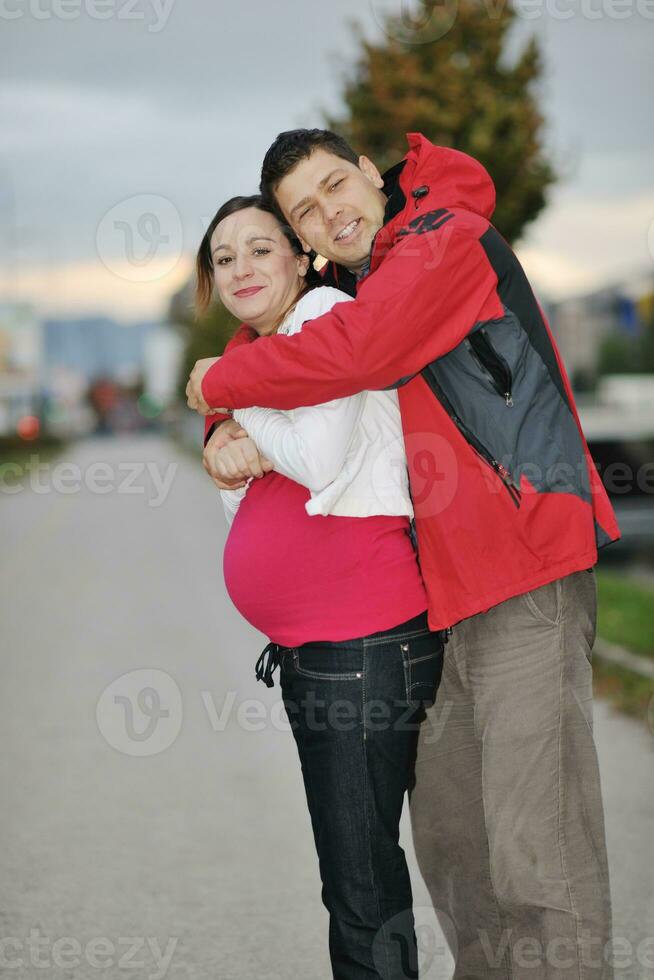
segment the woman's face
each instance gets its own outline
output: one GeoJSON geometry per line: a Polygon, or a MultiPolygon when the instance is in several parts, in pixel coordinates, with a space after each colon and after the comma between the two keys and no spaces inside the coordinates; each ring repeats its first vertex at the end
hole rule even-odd
{"type": "Polygon", "coordinates": [[[261,334],[271,332],[277,320],[293,303],[302,285],[310,261],[306,255],[295,255],[277,220],[273,215],[255,208],[246,208],[227,217],[218,224],[211,238],[211,250],[214,267],[214,282],[222,302],[235,317],[251,326],[261,334]]]}

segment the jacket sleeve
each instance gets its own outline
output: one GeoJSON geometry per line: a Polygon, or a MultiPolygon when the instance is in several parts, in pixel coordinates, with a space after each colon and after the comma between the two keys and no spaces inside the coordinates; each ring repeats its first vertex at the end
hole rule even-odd
{"type": "Polygon", "coordinates": [[[426,365],[454,348],[469,332],[498,283],[480,242],[464,232],[456,232],[454,220],[444,227],[453,231],[436,239],[437,232],[407,236],[392,248],[380,267],[364,281],[354,302],[337,303],[330,312],[308,323],[299,335],[262,337],[254,344],[230,352],[210,368],[202,382],[203,394],[209,406],[239,408],[257,405],[286,409],[343,398],[366,389],[382,389],[392,385],[400,378],[420,372],[426,365]]]}
{"type": "Polygon", "coordinates": [[[204,437],[203,446],[206,447],[208,441],[215,430],[222,422],[231,418],[231,416],[220,413],[206,416],[205,417],[204,437]]]}
{"type": "Polygon", "coordinates": [[[278,410],[258,407],[236,410],[234,416],[254,441],[260,453],[271,461],[279,473],[317,493],[321,491],[337,477],[343,467],[352,438],[359,421],[366,396],[365,391],[356,395],[315,406],[296,409],[291,415],[278,410]]]}
{"type": "Polygon", "coordinates": [[[219,490],[224,509],[226,520],[230,529],[238,510],[241,502],[247,491],[247,486],[233,490],[219,490]]]}
{"type": "MultiPolygon", "coordinates": [[[[237,332],[228,342],[225,348],[225,353],[249,342],[256,337],[256,333],[251,328],[242,323],[237,332]]],[[[206,447],[208,441],[215,430],[222,422],[231,419],[230,415],[220,413],[211,415],[205,416],[203,446],[206,447]]]]}

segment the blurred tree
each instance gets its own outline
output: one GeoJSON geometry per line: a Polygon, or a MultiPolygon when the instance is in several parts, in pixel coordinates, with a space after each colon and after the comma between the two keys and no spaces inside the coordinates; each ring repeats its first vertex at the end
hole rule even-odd
{"type": "Polygon", "coordinates": [[[642,324],[640,332],[635,337],[626,335],[622,332],[614,331],[605,338],[600,346],[598,357],[597,372],[598,376],[610,374],[643,374],[654,373],[654,313],[650,313],[642,324]]]}
{"type": "Polygon", "coordinates": [[[494,224],[507,240],[513,243],[546,204],[545,191],[557,179],[543,146],[543,119],[533,90],[543,70],[538,41],[531,39],[512,63],[506,56],[507,38],[516,14],[505,0],[417,0],[413,20],[416,29],[408,28],[406,16],[384,16],[384,42],[368,43],[355,23],[361,52],[353,72],[345,80],[343,96],[347,113],[340,117],[326,116],[329,127],[345,136],[356,150],[369,156],[383,172],[406,154],[406,132],[418,131],[437,144],[457,148],[477,158],[490,172],[498,192],[494,224]]]}
{"type": "Polygon", "coordinates": [[[640,373],[654,373],[654,309],[652,309],[645,323],[639,342],[639,352],[638,357],[640,373]]]}
{"type": "Polygon", "coordinates": [[[196,361],[203,358],[222,355],[226,345],[238,328],[239,323],[219,301],[213,302],[204,316],[196,317],[192,301],[192,290],[195,284],[194,280],[173,296],[170,307],[169,319],[181,332],[185,340],[184,355],[180,369],[178,391],[181,398],[185,401],[185,390],[189,375],[196,361]]]}
{"type": "Polygon", "coordinates": [[[638,345],[633,339],[617,332],[613,332],[604,338],[600,345],[597,364],[597,375],[638,373],[638,345]]]}

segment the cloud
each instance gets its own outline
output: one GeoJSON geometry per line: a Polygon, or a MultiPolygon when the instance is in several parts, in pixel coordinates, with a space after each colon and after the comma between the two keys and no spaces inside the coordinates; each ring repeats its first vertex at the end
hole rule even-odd
{"type": "Polygon", "coordinates": [[[165,259],[160,260],[161,274],[157,276],[156,259],[149,269],[151,277],[147,282],[130,282],[133,269],[126,261],[123,266],[116,262],[112,272],[99,261],[78,262],[45,266],[36,265],[24,268],[17,277],[0,276],[0,294],[30,303],[40,315],[54,317],[72,315],[109,315],[123,322],[165,318],[171,295],[187,282],[192,272],[192,259],[184,255],[171,271],[165,259]]]}
{"type": "Polygon", "coordinates": [[[545,213],[522,246],[516,249],[528,275],[549,298],[556,299],[582,292],[627,278],[648,269],[654,274],[654,255],[650,253],[649,238],[654,218],[654,191],[637,195],[594,198],[566,193],[545,213]]]}
{"type": "MultiPolygon", "coordinates": [[[[124,309],[127,293],[106,288],[103,272],[97,272],[96,234],[108,211],[137,195],[157,195],[169,201],[181,218],[183,254],[190,255],[197,246],[207,220],[227,197],[256,190],[261,157],[281,129],[321,124],[320,106],[338,106],[342,82],[333,55],[350,65],[356,51],[351,0],[331,0],[328,11],[304,0],[223,4],[215,0],[176,0],[161,31],[148,31],[155,13],[154,0],[114,0],[110,19],[96,20],[87,13],[88,0],[79,0],[73,20],[30,14],[29,10],[52,11],[55,0],[10,0],[8,7],[24,11],[20,18],[2,22],[6,37],[0,85],[0,121],[4,149],[0,172],[0,260],[36,289],[35,269],[45,284],[53,278],[70,283],[68,269],[84,269],[101,290],[96,295],[83,283],[37,297],[40,307],[68,295],[77,308],[87,294],[97,310],[100,294],[114,308],[124,309]],[[145,15],[139,19],[123,16],[128,9],[145,15]]],[[[654,79],[650,49],[653,26],[642,19],[590,21],[579,16],[563,21],[546,18],[517,24],[517,33],[538,32],[545,48],[546,77],[540,91],[548,120],[549,142],[562,169],[564,184],[554,193],[551,206],[532,227],[520,253],[554,293],[611,273],[617,258],[625,265],[642,258],[653,180],[650,93],[654,79]],[[637,206],[625,198],[640,194],[637,206]]],[[[376,2],[359,5],[355,13],[370,38],[381,35],[376,2]]],[[[130,289],[140,310],[163,308],[155,286],[130,289]]]]}

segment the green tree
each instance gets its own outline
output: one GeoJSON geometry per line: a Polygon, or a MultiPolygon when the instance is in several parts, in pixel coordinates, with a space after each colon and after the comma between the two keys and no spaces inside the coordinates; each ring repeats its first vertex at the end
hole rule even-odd
{"type": "Polygon", "coordinates": [[[634,340],[616,331],[608,335],[601,343],[598,355],[597,370],[598,376],[610,374],[630,374],[639,372],[638,357],[638,345],[634,340]]]}
{"type": "Polygon", "coordinates": [[[222,355],[226,345],[238,328],[239,323],[218,300],[213,302],[204,316],[196,317],[191,296],[194,280],[172,298],[169,314],[169,319],[181,332],[185,340],[184,356],[180,371],[178,386],[180,398],[184,398],[188,377],[196,361],[203,358],[222,355]]]}
{"type": "Polygon", "coordinates": [[[345,78],[343,96],[346,111],[340,116],[327,115],[327,124],[347,138],[356,150],[369,156],[383,171],[406,154],[406,132],[420,131],[437,144],[453,147],[476,157],[490,172],[498,192],[494,223],[507,240],[513,242],[545,206],[547,189],[557,177],[543,147],[543,119],[534,90],[543,68],[538,42],[532,38],[510,64],[507,58],[507,37],[516,15],[504,0],[422,0],[417,3],[413,30],[404,17],[387,15],[383,18],[384,40],[375,44],[364,39],[359,29],[360,56],[353,70],[345,78]]]}
{"type": "Polygon", "coordinates": [[[615,330],[605,337],[600,346],[598,357],[597,372],[598,376],[610,374],[654,374],[654,297],[650,296],[640,320],[640,328],[636,336],[626,335],[622,332],[615,330]]]}

